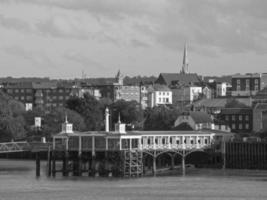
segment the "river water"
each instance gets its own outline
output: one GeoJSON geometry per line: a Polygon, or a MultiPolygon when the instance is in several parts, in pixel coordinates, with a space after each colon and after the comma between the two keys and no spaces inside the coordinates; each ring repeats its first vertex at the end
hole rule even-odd
{"type": "Polygon", "coordinates": [[[199,169],[190,169],[184,177],[178,172],[174,175],[170,176],[131,178],[126,178],[122,179],[118,178],[66,177],[47,178],[44,174],[45,168],[45,163],[42,163],[42,173],[40,178],[35,179],[35,168],[34,161],[20,161],[0,160],[0,200],[107,200],[163,200],[192,199],[196,200],[201,199],[220,199],[238,200],[249,199],[267,199],[267,171],[237,170],[199,169]]]}

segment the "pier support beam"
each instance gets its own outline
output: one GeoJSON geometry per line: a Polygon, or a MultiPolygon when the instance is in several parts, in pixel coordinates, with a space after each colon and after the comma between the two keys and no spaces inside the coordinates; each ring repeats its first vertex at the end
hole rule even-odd
{"type": "Polygon", "coordinates": [[[52,165],[51,160],[51,155],[50,146],[48,150],[47,161],[47,176],[50,177],[51,175],[51,163],[52,165]]]}
{"type": "Polygon", "coordinates": [[[56,175],[56,152],[54,151],[52,151],[52,176],[55,177],[56,175]]]}
{"type": "Polygon", "coordinates": [[[36,177],[40,177],[40,159],[39,152],[36,152],[36,177]]]}
{"type": "Polygon", "coordinates": [[[68,176],[69,172],[68,165],[69,159],[69,155],[68,151],[65,151],[63,155],[62,162],[63,166],[62,167],[62,175],[64,176],[68,176]]]}
{"type": "Polygon", "coordinates": [[[156,176],[156,169],[157,171],[156,166],[156,160],[157,156],[156,155],[156,151],[154,151],[153,160],[153,175],[156,176]]]}
{"type": "Polygon", "coordinates": [[[181,165],[182,171],[182,175],[184,176],[186,172],[185,161],[185,155],[183,155],[182,158],[182,167],[181,165]]]}

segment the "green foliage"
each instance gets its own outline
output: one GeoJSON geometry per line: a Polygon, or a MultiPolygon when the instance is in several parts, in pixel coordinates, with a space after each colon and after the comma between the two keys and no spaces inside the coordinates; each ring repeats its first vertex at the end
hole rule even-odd
{"type": "Polygon", "coordinates": [[[66,103],[67,107],[68,108],[75,111],[85,118],[84,119],[86,125],[86,129],[91,131],[95,131],[103,129],[104,124],[103,121],[103,114],[104,114],[103,110],[103,106],[94,97],[89,95],[90,94],[85,94],[83,98],[75,97],[70,98],[66,103]]]}
{"type": "Polygon", "coordinates": [[[171,130],[177,117],[179,114],[180,113],[179,110],[174,108],[170,108],[166,106],[158,106],[151,109],[151,108],[146,109],[145,111],[145,115],[144,130],[171,130]]]}
{"type": "Polygon", "coordinates": [[[0,93],[0,141],[9,141],[12,139],[21,139],[25,138],[26,134],[25,125],[25,121],[23,117],[23,115],[25,112],[24,105],[21,103],[17,101],[12,99],[12,98],[1,92],[0,93]]]}
{"type": "Polygon", "coordinates": [[[36,108],[31,111],[28,111],[24,116],[25,119],[28,125],[28,137],[35,137],[35,136],[39,137],[44,136],[48,138],[51,138],[51,136],[60,132],[61,130],[61,125],[65,120],[65,116],[67,116],[68,120],[68,122],[73,124],[73,127],[74,131],[84,131],[86,128],[83,117],[79,114],[76,112],[72,110],[60,107],[48,112],[40,108],[36,108]],[[34,118],[36,117],[41,117],[42,121],[42,124],[41,129],[37,130],[34,127],[34,118]]]}
{"type": "Polygon", "coordinates": [[[143,121],[143,112],[141,108],[140,110],[140,105],[139,103],[135,101],[129,101],[121,100],[114,102],[110,107],[111,116],[113,125],[118,121],[118,117],[120,113],[121,121],[124,123],[134,125],[134,127],[138,129],[142,128],[141,122],[143,121]]]}

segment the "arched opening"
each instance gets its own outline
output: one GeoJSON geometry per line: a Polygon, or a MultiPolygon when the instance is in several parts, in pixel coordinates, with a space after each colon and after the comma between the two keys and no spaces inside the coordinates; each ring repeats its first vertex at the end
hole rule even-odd
{"type": "Polygon", "coordinates": [[[190,164],[200,168],[200,167],[204,167],[208,165],[210,159],[210,155],[207,152],[203,151],[194,151],[190,153],[185,157],[185,161],[186,165],[189,165],[190,164]]]}

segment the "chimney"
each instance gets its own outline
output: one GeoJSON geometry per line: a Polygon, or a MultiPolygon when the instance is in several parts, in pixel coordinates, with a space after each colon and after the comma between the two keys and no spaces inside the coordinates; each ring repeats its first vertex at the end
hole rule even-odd
{"type": "Polygon", "coordinates": [[[109,132],[109,117],[110,113],[109,115],[109,110],[107,107],[105,110],[105,131],[108,132],[109,132]]]}

